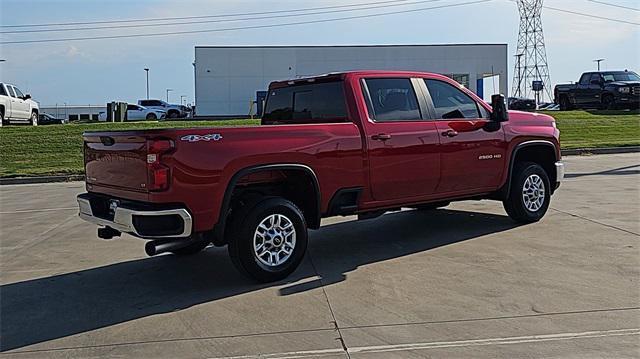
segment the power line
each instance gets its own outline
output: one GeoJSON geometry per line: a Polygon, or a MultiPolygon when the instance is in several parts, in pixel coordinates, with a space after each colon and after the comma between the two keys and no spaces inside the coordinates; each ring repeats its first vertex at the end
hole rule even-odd
{"type": "Polygon", "coordinates": [[[32,33],[78,31],[111,29],[132,28],[170,26],[191,25],[196,24],[229,22],[253,20],[259,20],[305,16],[326,14],[358,11],[401,6],[416,5],[420,4],[438,2],[444,0],[425,0],[410,2],[405,2],[408,0],[402,0],[402,3],[396,4],[379,5],[356,8],[357,9],[344,9],[312,12],[297,14],[274,15],[266,16],[251,17],[232,19],[206,20],[181,22],[154,24],[117,25],[107,26],[73,28],[51,29],[22,30],[0,31],[0,34],[11,34],[32,33]]]}
{"type": "Polygon", "coordinates": [[[547,6],[544,6],[545,9],[553,10],[555,11],[567,13],[581,16],[594,18],[602,20],[614,21],[615,22],[622,23],[639,26],[640,24],[640,23],[633,22],[625,20],[606,17],[595,15],[582,13],[569,10],[556,8],[547,6]]]}
{"type": "MultiPolygon", "coordinates": [[[[640,26],[640,23],[619,19],[612,18],[589,14],[563,9],[547,6],[543,6],[543,8],[555,11],[567,13],[575,15],[594,18],[602,20],[606,20],[616,22],[628,24],[633,25],[640,26]]],[[[518,2],[515,0],[507,0],[516,3],[518,2]]]]}
{"type": "Polygon", "coordinates": [[[586,0],[588,1],[614,7],[631,10],[634,11],[640,11],[640,9],[626,6],[611,3],[595,0],[586,0]]]}
{"type": "Polygon", "coordinates": [[[367,18],[378,17],[399,14],[425,11],[445,8],[456,7],[490,2],[494,0],[479,0],[462,3],[420,8],[390,12],[334,18],[304,21],[275,24],[259,25],[227,28],[183,31],[155,33],[121,35],[82,37],[44,39],[12,41],[6,41],[0,42],[1,45],[16,44],[37,43],[60,42],[72,41],[95,40],[146,37],[164,36],[188,34],[218,32],[252,29],[256,29],[280,27],[331,22],[367,18]]]}
{"type": "Polygon", "coordinates": [[[194,16],[172,17],[137,19],[115,20],[92,21],[86,22],[46,23],[42,24],[26,24],[0,25],[0,27],[10,28],[29,27],[69,26],[80,25],[88,25],[114,23],[148,22],[160,21],[183,20],[209,18],[231,17],[251,15],[261,15],[281,13],[292,12],[299,12],[319,10],[343,8],[392,3],[405,2],[409,0],[386,0],[386,1],[341,5],[318,7],[283,10],[277,10],[262,12],[249,12],[230,14],[202,15],[194,16]]]}

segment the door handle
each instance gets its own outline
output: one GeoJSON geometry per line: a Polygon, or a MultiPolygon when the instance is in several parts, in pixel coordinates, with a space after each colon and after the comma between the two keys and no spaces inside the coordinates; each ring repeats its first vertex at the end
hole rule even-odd
{"type": "Polygon", "coordinates": [[[454,137],[458,135],[458,132],[454,130],[450,129],[451,130],[447,130],[443,132],[442,131],[442,136],[449,137],[454,137]]]}
{"type": "Polygon", "coordinates": [[[373,140],[377,140],[384,141],[391,139],[392,136],[388,134],[381,133],[380,134],[372,135],[371,137],[373,140]]]}

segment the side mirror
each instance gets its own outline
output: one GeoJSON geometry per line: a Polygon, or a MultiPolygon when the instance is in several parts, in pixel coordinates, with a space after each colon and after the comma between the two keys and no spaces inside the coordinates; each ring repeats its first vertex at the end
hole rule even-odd
{"type": "Polygon", "coordinates": [[[24,100],[30,99],[32,98],[30,94],[25,94],[23,97],[24,100]]]}
{"type": "Polygon", "coordinates": [[[492,112],[490,117],[490,121],[499,123],[501,122],[505,122],[509,120],[509,116],[506,108],[504,96],[500,94],[492,95],[491,100],[492,112]]]}

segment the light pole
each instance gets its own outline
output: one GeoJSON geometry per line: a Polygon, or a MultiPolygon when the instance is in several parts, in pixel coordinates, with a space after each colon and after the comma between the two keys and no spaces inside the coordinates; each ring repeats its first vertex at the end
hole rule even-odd
{"type": "Polygon", "coordinates": [[[144,69],[146,73],[146,98],[149,99],[149,68],[144,68],[144,69]]]}
{"type": "Polygon", "coordinates": [[[169,103],[169,92],[174,90],[172,89],[166,89],[166,102],[169,103]]]}
{"type": "Polygon", "coordinates": [[[600,70],[600,62],[604,61],[606,59],[604,59],[600,58],[602,59],[597,59],[593,60],[593,62],[597,62],[597,68],[599,72],[600,70]]]}

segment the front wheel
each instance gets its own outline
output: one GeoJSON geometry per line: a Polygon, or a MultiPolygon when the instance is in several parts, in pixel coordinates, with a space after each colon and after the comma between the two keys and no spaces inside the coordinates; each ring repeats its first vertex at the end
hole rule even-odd
{"type": "Polygon", "coordinates": [[[523,223],[530,223],[538,221],[544,216],[548,208],[550,201],[550,184],[548,176],[544,169],[538,164],[531,162],[522,162],[516,164],[512,175],[510,191],[508,197],[503,201],[503,205],[507,213],[513,220],[523,223]]]}
{"type": "Polygon", "coordinates": [[[33,126],[38,126],[38,114],[36,112],[32,112],[30,120],[30,124],[33,126]]]}
{"type": "Polygon", "coordinates": [[[612,110],[616,109],[616,105],[614,97],[610,95],[609,95],[602,97],[602,109],[608,110],[612,110]]]}
{"type": "Polygon", "coordinates": [[[291,202],[281,197],[269,197],[257,202],[249,208],[240,209],[239,213],[232,224],[228,249],[231,259],[238,270],[249,277],[260,282],[271,282],[280,280],[285,278],[295,270],[301,262],[305,254],[308,240],[306,223],[302,212],[291,202]]]}

